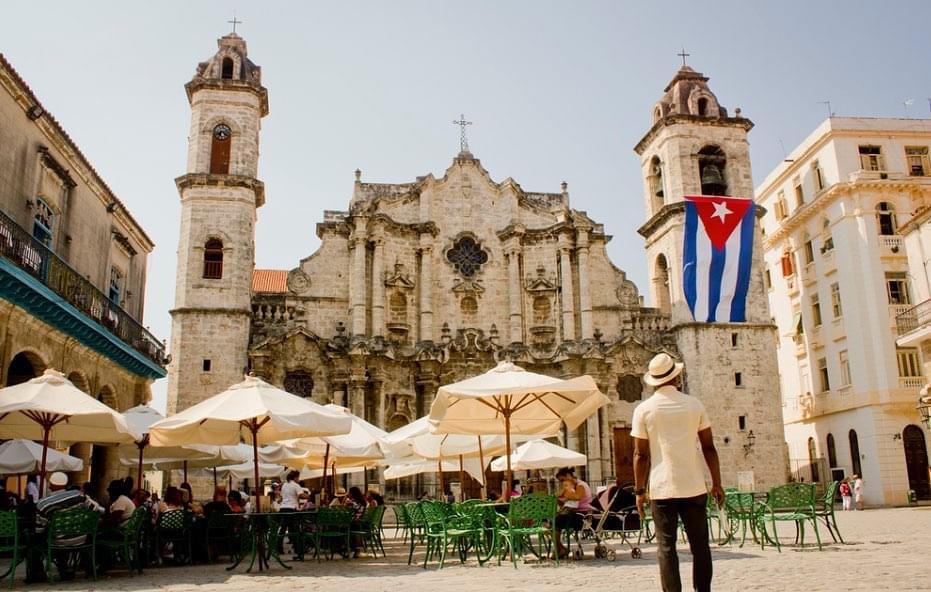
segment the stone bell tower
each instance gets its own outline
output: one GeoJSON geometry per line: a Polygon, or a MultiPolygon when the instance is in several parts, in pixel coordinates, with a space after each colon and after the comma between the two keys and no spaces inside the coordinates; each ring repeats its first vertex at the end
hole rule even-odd
{"type": "Polygon", "coordinates": [[[187,172],[175,180],[181,199],[181,224],[178,251],[175,306],[172,311],[171,362],[169,369],[168,412],[174,413],[217,393],[242,379],[247,369],[251,313],[251,286],[253,273],[256,211],[264,202],[264,184],[256,178],[261,118],[268,114],[267,90],[261,85],[261,69],[248,59],[246,42],[234,32],[219,39],[217,54],[197,66],[194,78],[184,86],[191,108],[191,125],[188,140],[187,172]]]}
{"type": "Polygon", "coordinates": [[[682,288],[685,195],[711,195],[753,198],[753,188],[747,134],[754,124],[737,109],[732,117],[709,89],[708,78],[684,64],[665,88],[663,96],[652,109],[652,126],[634,149],[641,158],[647,221],[638,231],[644,236],[653,305],[671,316],[671,324],[685,369],[686,390],[703,400],[708,410],[719,452],[725,485],[737,485],[738,473],[752,473],[756,489],[786,482],[787,466],[776,350],[777,338],[762,280],[763,261],[759,227],[754,230],[754,247],[745,323],[694,323],[682,288]]]}

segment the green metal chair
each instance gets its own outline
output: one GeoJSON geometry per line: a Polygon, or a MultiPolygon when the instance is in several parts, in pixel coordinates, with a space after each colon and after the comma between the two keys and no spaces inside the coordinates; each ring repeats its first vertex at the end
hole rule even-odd
{"type": "Polygon", "coordinates": [[[326,551],[328,560],[334,556],[334,544],[342,544],[346,554],[351,549],[351,543],[352,512],[348,508],[340,507],[323,507],[317,513],[314,534],[314,557],[319,558],[324,542],[328,543],[326,551]]]}
{"type": "Polygon", "coordinates": [[[805,523],[810,521],[814,530],[819,550],[822,548],[815,510],[815,484],[803,483],[791,483],[775,487],[768,492],[766,504],[762,504],[762,510],[759,521],[761,533],[760,542],[763,547],[768,540],[781,552],[781,546],[778,535],[777,527],[780,522],[791,522],[795,524],[797,531],[796,541],[804,546],[805,530],[805,523]],[[767,523],[771,524],[773,530],[771,538],[766,527],[767,523]]]}
{"type": "Polygon", "coordinates": [[[145,508],[137,508],[125,525],[115,530],[103,534],[97,538],[97,547],[114,556],[119,555],[125,563],[130,574],[135,570],[141,574],[143,566],[142,547],[143,530],[149,514],[145,508]]]}
{"type": "MultiPolygon", "coordinates": [[[[516,569],[518,556],[523,556],[526,549],[538,558],[548,554],[555,541],[555,530],[557,507],[556,496],[540,496],[533,495],[511,498],[507,516],[500,521],[497,532],[501,547],[498,551],[498,564],[504,551],[509,553],[513,564],[516,569]],[[533,537],[537,537],[537,545],[533,545],[533,537]]],[[[553,553],[558,567],[559,561],[558,553],[553,553]]]]}
{"type": "Polygon", "coordinates": [[[206,523],[204,527],[204,542],[206,546],[206,554],[209,562],[215,561],[218,555],[217,550],[217,546],[222,546],[231,556],[235,554],[235,543],[233,536],[232,521],[234,517],[226,514],[221,511],[214,511],[205,516],[206,523]]]}
{"type": "Polygon", "coordinates": [[[159,554],[159,561],[163,563],[162,552],[166,544],[171,543],[173,547],[173,552],[177,557],[179,545],[184,548],[184,563],[192,564],[192,537],[193,513],[183,510],[170,510],[159,515],[155,527],[155,538],[156,548],[159,554]]]}
{"type": "Polygon", "coordinates": [[[49,582],[53,582],[51,567],[55,552],[80,553],[86,557],[94,582],[97,578],[96,567],[96,536],[100,516],[97,512],[84,508],[76,508],[51,513],[46,529],[46,542],[45,569],[49,582]]]}
{"type": "Polygon", "coordinates": [[[410,530],[410,541],[408,565],[412,563],[413,553],[418,540],[423,544],[425,541],[425,520],[422,505],[428,502],[415,502],[406,505],[406,512],[408,516],[408,522],[410,530]]]}
{"type": "MultiPolygon", "coordinates": [[[[758,541],[757,536],[758,525],[763,508],[756,500],[753,493],[734,491],[726,491],[725,496],[725,502],[724,506],[726,537],[718,543],[722,545],[732,543],[739,531],[741,537],[740,547],[744,546],[749,531],[754,541],[758,541]]],[[[719,523],[721,518],[719,514],[719,523]]]]}
{"type": "Polygon", "coordinates": [[[828,486],[823,497],[817,500],[815,506],[815,515],[823,520],[835,542],[845,543],[839,531],[836,521],[835,513],[836,497],[839,486],[841,481],[832,481],[828,486]]]}
{"type": "Polygon", "coordinates": [[[351,530],[351,535],[360,537],[363,545],[363,549],[369,549],[377,558],[379,549],[384,557],[386,556],[381,535],[381,522],[383,518],[385,510],[384,506],[367,507],[360,520],[352,525],[351,530]]]}
{"type": "Polygon", "coordinates": [[[9,575],[10,581],[9,586],[12,590],[15,579],[16,569],[19,563],[25,559],[28,548],[21,538],[20,528],[17,514],[15,510],[0,513],[0,553],[5,554],[11,554],[10,570],[0,575],[0,579],[9,575]]]}
{"type": "Polygon", "coordinates": [[[450,513],[446,505],[438,502],[424,502],[421,507],[424,514],[426,543],[427,547],[424,562],[424,569],[432,558],[439,554],[439,561],[438,570],[444,566],[446,555],[451,545],[457,549],[461,563],[465,561],[468,550],[478,546],[477,536],[479,532],[478,524],[474,519],[473,515],[455,512],[450,513]]]}
{"type": "Polygon", "coordinates": [[[395,533],[395,538],[398,538],[398,534],[401,534],[402,543],[406,543],[410,528],[409,521],[409,515],[405,504],[398,504],[392,507],[392,509],[395,515],[396,526],[395,533]]]}

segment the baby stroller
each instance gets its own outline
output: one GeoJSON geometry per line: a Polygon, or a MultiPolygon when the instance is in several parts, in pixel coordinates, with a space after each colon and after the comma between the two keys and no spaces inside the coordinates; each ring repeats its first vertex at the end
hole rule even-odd
{"type": "Polygon", "coordinates": [[[630,537],[641,534],[641,520],[636,508],[636,498],[631,487],[612,486],[597,496],[592,505],[599,509],[585,517],[581,533],[584,538],[591,538],[595,541],[594,554],[597,559],[605,558],[611,561],[616,560],[616,551],[605,544],[606,539],[619,537],[622,543],[630,547],[631,558],[641,559],[642,553],[640,548],[631,543],[630,537]]]}

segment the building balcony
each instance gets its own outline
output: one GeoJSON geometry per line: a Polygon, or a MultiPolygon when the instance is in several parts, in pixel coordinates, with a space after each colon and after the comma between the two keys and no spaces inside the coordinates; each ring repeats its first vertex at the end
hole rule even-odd
{"type": "Polygon", "coordinates": [[[41,242],[37,240],[0,210],[0,297],[12,302],[49,325],[76,339],[88,347],[106,356],[135,374],[155,379],[165,376],[166,355],[164,345],[129,314],[41,242]]]}
{"type": "Polygon", "coordinates": [[[899,388],[906,389],[917,390],[923,387],[926,383],[926,379],[923,377],[917,376],[919,377],[899,377],[899,388]]]}
{"type": "Polygon", "coordinates": [[[881,235],[879,238],[883,256],[892,256],[896,255],[904,257],[906,256],[903,243],[903,237],[899,235],[881,235]]]}
{"type": "Polygon", "coordinates": [[[896,329],[898,334],[897,345],[904,347],[916,347],[923,341],[931,338],[931,298],[915,306],[905,306],[900,310],[895,318],[896,329]]]}

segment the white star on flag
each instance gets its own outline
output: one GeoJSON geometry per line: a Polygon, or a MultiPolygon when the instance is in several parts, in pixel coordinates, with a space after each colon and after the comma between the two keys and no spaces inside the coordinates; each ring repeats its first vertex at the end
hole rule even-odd
{"type": "Polygon", "coordinates": [[[724,223],[726,216],[734,212],[727,208],[726,202],[721,202],[719,203],[713,203],[714,209],[714,213],[710,216],[713,218],[719,218],[722,223],[724,223]]]}

